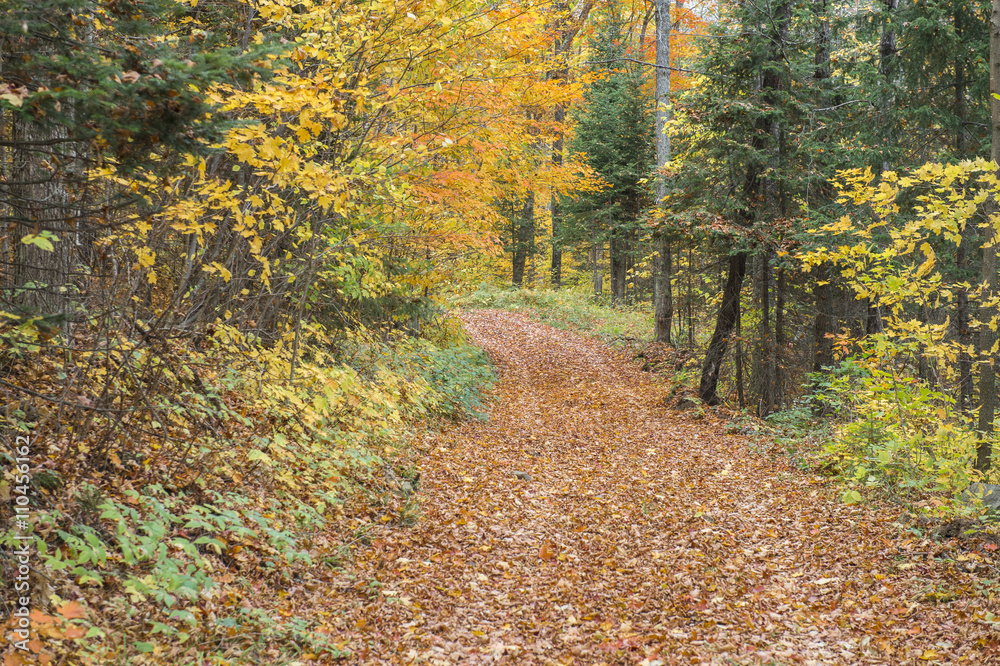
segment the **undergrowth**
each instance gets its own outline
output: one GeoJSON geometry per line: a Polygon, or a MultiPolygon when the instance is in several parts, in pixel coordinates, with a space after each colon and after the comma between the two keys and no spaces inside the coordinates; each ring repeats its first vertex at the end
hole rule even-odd
{"type": "Polygon", "coordinates": [[[972,491],[979,483],[997,483],[997,471],[983,473],[974,468],[978,438],[971,417],[956,409],[953,397],[914,378],[904,378],[861,357],[848,357],[828,372],[811,376],[812,391],[786,409],[768,416],[761,429],[752,431],[753,441],[768,440],[767,451],[784,453],[798,467],[818,470],[835,478],[840,486],[840,500],[851,505],[870,499],[886,501],[918,514],[937,519],[989,519],[992,513],[972,491]]]}
{"type": "MultiPolygon", "coordinates": [[[[31,597],[30,641],[16,646],[18,622],[13,600],[5,600],[6,664],[73,659],[66,663],[273,663],[309,657],[326,660],[349,656],[351,649],[321,617],[303,618],[292,610],[306,597],[326,595],[323,577],[336,571],[376,523],[412,524],[419,512],[417,493],[419,473],[405,462],[411,432],[424,420],[477,417],[493,375],[486,356],[468,342],[458,321],[441,316],[420,338],[356,328],[336,336],[310,323],[267,346],[249,332],[219,325],[199,343],[169,340],[151,349],[124,338],[109,343],[105,357],[79,364],[74,407],[85,416],[67,423],[50,400],[10,401],[0,454],[5,466],[0,483],[0,545],[10,554],[25,540],[32,544],[26,592],[31,597]],[[143,354],[143,382],[115,377],[113,398],[100,388],[129,354],[143,354]],[[32,518],[27,526],[16,528],[14,506],[23,494],[32,518]],[[16,450],[26,439],[31,445],[26,457],[16,450]],[[16,457],[29,459],[20,475],[16,457]]],[[[66,367],[66,357],[26,347],[5,353],[6,373],[44,397],[66,367]]],[[[0,589],[14,589],[19,563],[8,554],[0,564],[0,589]]]]}

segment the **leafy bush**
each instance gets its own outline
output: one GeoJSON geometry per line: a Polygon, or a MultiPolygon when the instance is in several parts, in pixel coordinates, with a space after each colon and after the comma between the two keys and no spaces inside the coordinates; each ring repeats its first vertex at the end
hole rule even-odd
{"type": "Polygon", "coordinates": [[[952,395],[931,388],[916,378],[901,378],[890,365],[876,364],[872,359],[848,358],[830,374],[817,377],[812,400],[833,410],[839,417],[833,440],[824,447],[820,455],[821,462],[835,471],[845,483],[844,501],[853,503],[862,500],[861,491],[876,491],[896,499],[919,500],[922,506],[940,512],[962,510],[957,500],[970,483],[984,480],[983,475],[973,469],[976,454],[977,436],[969,419],[956,411],[952,395]]]}

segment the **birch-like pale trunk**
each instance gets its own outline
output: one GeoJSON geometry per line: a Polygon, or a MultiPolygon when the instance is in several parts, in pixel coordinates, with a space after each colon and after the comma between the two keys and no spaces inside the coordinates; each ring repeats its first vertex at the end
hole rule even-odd
{"type": "MultiPolygon", "coordinates": [[[[670,0],[655,0],[656,48],[656,67],[655,84],[656,106],[655,124],[656,132],[656,165],[659,170],[670,161],[671,144],[667,127],[670,117],[670,36],[672,28],[670,12],[670,0]]],[[[658,256],[656,267],[654,290],[655,312],[655,339],[660,342],[670,343],[673,312],[671,280],[672,264],[669,237],[663,227],[656,235],[658,256]]],[[[657,205],[661,205],[666,193],[666,187],[661,177],[657,179],[656,194],[657,205]]]]}

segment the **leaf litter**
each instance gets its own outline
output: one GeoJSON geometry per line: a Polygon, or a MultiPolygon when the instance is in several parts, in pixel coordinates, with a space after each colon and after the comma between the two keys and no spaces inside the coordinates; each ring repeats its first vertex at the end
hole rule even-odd
{"type": "Polygon", "coordinates": [[[330,630],[349,640],[355,657],[365,664],[870,664],[1000,664],[995,547],[979,549],[962,541],[932,542],[899,530],[888,507],[843,505],[827,478],[793,468],[787,459],[755,456],[740,435],[729,434],[716,416],[671,410],[662,399],[669,387],[602,344],[510,312],[483,310],[461,314],[468,332],[491,356],[500,376],[488,421],[464,423],[425,435],[419,448],[421,518],[414,525],[382,524],[369,533],[369,546],[357,549],[337,594],[328,595],[323,611],[330,630]]]}

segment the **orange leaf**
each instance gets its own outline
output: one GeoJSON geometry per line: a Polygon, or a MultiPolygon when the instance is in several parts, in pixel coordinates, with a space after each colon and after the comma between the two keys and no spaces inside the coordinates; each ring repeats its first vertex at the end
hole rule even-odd
{"type": "Polygon", "coordinates": [[[42,625],[53,624],[56,622],[56,618],[45,614],[37,610],[32,610],[29,615],[30,620],[35,623],[42,625]]]}
{"type": "Polygon", "coordinates": [[[553,549],[547,544],[543,544],[539,552],[539,555],[542,560],[552,560],[555,556],[553,549]]]}
{"type": "Polygon", "coordinates": [[[67,628],[64,632],[64,636],[71,639],[84,637],[86,634],[86,630],[82,627],[72,626],[67,628]]]}
{"type": "Polygon", "coordinates": [[[82,606],[77,601],[70,601],[59,608],[58,613],[67,619],[80,619],[85,617],[86,613],[82,606]]]}

